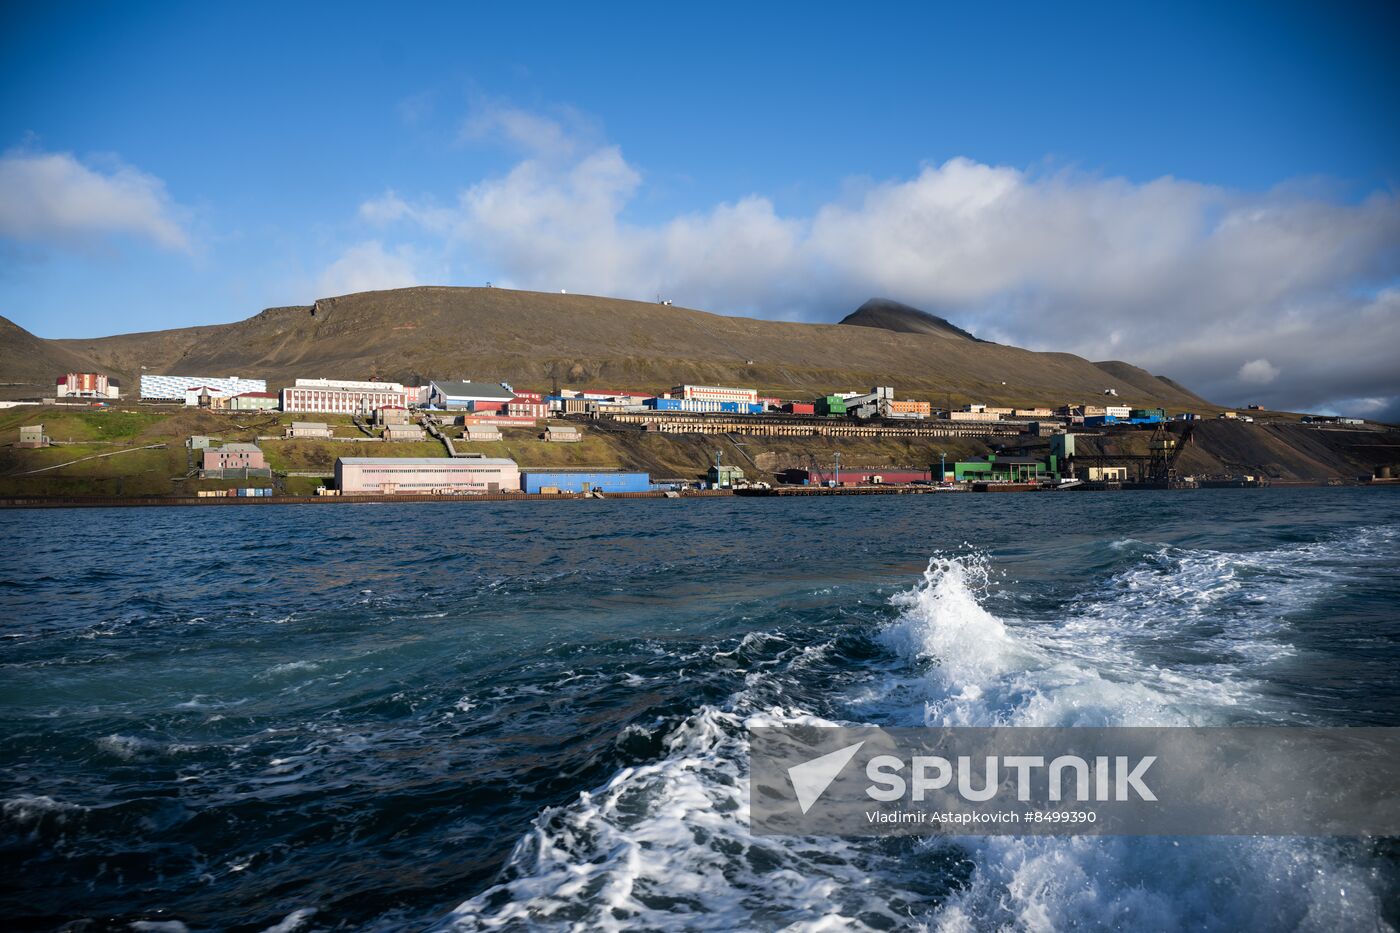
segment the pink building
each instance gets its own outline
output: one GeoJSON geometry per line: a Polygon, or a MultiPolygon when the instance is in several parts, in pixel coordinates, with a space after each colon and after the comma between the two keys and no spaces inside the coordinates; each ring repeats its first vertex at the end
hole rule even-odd
{"type": "Polygon", "coordinates": [[[466,457],[452,458],[343,457],[337,459],[335,466],[336,487],[344,495],[383,494],[483,493],[520,491],[520,473],[516,462],[510,459],[466,457]]]}
{"type": "Polygon", "coordinates": [[[265,469],[267,465],[262,451],[256,445],[249,443],[232,443],[216,448],[204,448],[202,466],[204,470],[253,469],[265,469]]]}

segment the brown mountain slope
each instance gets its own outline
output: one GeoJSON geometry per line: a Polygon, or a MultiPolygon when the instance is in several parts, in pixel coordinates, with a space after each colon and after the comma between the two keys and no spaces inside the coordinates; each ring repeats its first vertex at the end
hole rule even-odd
{"type": "Polygon", "coordinates": [[[76,349],[65,346],[60,342],[37,337],[7,319],[0,317],[0,384],[26,389],[41,387],[47,393],[53,393],[56,377],[72,371],[92,371],[98,368],[94,360],[76,349]]]}
{"type": "Polygon", "coordinates": [[[929,334],[954,339],[981,342],[973,334],[936,315],[884,298],[872,298],[841,320],[839,324],[880,328],[903,333],[929,334]]]}
{"type": "Polygon", "coordinates": [[[1034,352],[975,340],[968,335],[899,332],[878,326],[827,325],[766,321],[609,298],[478,288],[419,287],[322,299],[310,307],[274,308],[233,324],[86,340],[41,341],[59,352],[78,353],[129,379],[141,370],[189,375],[265,377],[273,387],[289,384],[297,377],[382,378],[416,383],[431,378],[502,379],[520,388],[549,389],[553,380],[572,386],[656,391],[681,382],[753,385],[767,392],[801,397],[880,384],[894,385],[900,394],[956,403],[972,400],[1026,404],[1099,398],[1107,385],[1120,385],[1120,400],[1197,409],[1209,407],[1196,396],[1140,370],[1129,387],[1117,375],[1071,354],[1034,352]]]}

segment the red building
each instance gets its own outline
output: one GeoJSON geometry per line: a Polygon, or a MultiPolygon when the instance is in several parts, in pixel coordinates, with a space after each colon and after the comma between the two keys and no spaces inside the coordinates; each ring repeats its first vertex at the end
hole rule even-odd
{"type": "Polygon", "coordinates": [[[509,417],[516,418],[543,419],[548,417],[548,404],[543,401],[537,393],[520,394],[506,405],[506,413],[509,417]]]}
{"type": "Polygon", "coordinates": [[[782,411],[790,414],[807,415],[815,415],[815,406],[813,403],[791,402],[787,402],[782,405],[782,411]]]}

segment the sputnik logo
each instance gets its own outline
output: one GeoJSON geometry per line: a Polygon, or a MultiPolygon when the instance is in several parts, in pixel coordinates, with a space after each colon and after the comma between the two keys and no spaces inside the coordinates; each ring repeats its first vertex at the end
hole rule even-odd
{"type": "Polygon", "coordinates": [[[788,773],[802,813],[806,814],[855,755],[864,743],[862,741],[789,768],[788,773]]]}

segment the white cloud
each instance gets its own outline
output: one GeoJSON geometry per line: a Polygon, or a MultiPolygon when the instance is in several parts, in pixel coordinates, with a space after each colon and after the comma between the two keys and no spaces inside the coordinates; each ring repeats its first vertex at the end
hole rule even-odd
{"type": "Polygon", "coordinates": [[[876,183],[803,216],[782,216],[768,198],[755,194],[652,224],[630,223],[624,212],[643,191],[643,174],[615,146],[574,137],[557,121],[500,109],[477,121],[475,133],[502,136],[527,152],[506,174],[469,182],[452,200],[406,199],[393,192],[360,207],[365,221],[408,225],[456,259],[514,286],[648,299],[659,293],[685,305],[721,312],[835,321],[871,295],[885,295],[950,317],[981,335],[1026,346],[1134,361],[1231,405],[1247,400],[1301,407],[1339,398],[1400,397],[1400,299],[1391,287],[1400,276],[1400,198],[1381,191],[1358,203],[1340,203],[1285,190],[1248,193],[1167,177],[1143,183],[1071,172],[1044,175],[962,159],[922,167],[913,177],[876,183]]]}
{"type": "Polygon", "coordinates": [[[1266,385],[1275,381],[1280,373],[1279,368],[1273,365],[1266,359],[1261,358],[1244,363],[1238,371],[1238,378],[1241,383],[1252,385],[1266,385]]]}
{"type": "Polygon", "coordinates": [[[20,150],[0,155],[0,235],[18,240],[71,244],[102,235],[126,234],[144,237],[169,250],[188,251],[191,247],[190,236],[178,216],[183,212],[172,202],[161,179],[116,162],[107,171],[91,168],[69,153],[39,153],[20,150]]]}
{"type": "Polygon", "coordinates": [[[318,283],[318,297],[331,297],[358,292],[398,288],[422,284],[422,280],[416,270],[416,257],[409,247],[401,247],[389,252],[377,239],[359,243],[349,248],[325,270],[318,283]]]}

